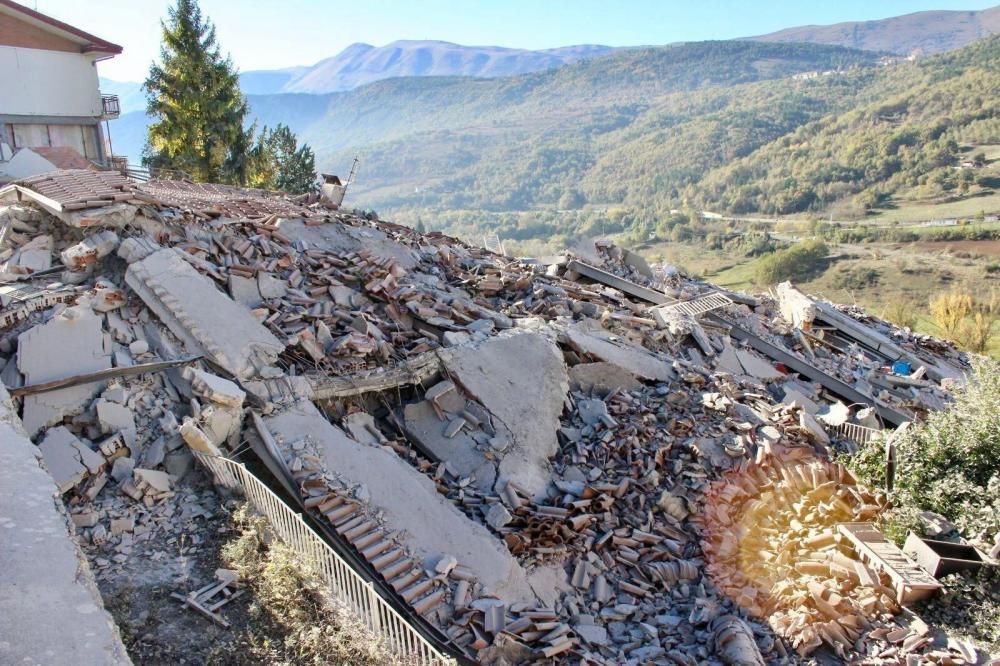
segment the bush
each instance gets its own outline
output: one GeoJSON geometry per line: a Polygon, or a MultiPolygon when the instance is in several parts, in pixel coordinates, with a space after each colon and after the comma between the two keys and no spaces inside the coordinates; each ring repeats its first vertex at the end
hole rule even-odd
{"type": "Polygon", "coordinates": [[[822,241],[806,241],[764,257],[758,265],[756,277],[758,283],[768,285],[788,280],[807,280],[822,272],[826,266],[826,257],[828,253],[828,247],[822,241]]]}
{"type": "MultiPolygon", "coordinates": [[[[884,519],[895,528],[889,532],[895,537],[906,534],[903,528],[913,526],[917,512],[927,510],[941,514],[951,520],[966,537],[988,544],[1000,529],[1000,363],[983,358],[973,360],[973,371],[965,387],[957,392],[954,402],[944,411],[930,413],[923,423],[913,425],[895,440],[897,466],[891,499],[895,508],[884,519]]],[[[874,487],[885,487],[883,443],[876,441],[864,447],[847,463],[862,481],[874,487]]]]}
{"type": "Polygon", "coordinates": [[[876,269],[865,267],[857,266],[852,268],[842,270],[836,275],[832,281],[833,287],[846,290],[858,290],[878,285],[880,280],[880,274],[876,269]]]}

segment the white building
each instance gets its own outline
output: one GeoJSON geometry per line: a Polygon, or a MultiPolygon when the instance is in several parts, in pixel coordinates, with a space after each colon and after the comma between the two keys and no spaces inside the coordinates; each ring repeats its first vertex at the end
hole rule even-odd
{"type": "Polygon", "coordinates": [[[100,95],[96,63],[121,53],[121,47],[9,0],[0,0],[0,183],[65,166],[79,167],[81,160],[105,165],[108,157],[100,122],[104,119],[118,117],[118,97],[100,95]]]}

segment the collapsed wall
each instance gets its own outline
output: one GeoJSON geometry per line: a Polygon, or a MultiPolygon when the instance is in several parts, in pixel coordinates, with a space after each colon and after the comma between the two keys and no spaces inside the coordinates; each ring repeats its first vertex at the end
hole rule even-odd
{"type": "MultiPolygon", "coordinates": [[[[808,562],[856,562],[860,556],[844,539],[820,539],[785,555],[789,575],[803,575],[779,625],[768,625],[769,603],[742,603],[741,568],[728,566],[732,548],[758,543],[741,531],[721,545],[711,541],[743,507],[734,497],[777,460],[825,462],[857,445],[843,434],[877,432],[881,412],[913,418],[946,402],[954,383],[931,369],[963,364],[955,349],[839,310],[837,334],[786,321],[774,300],[737,295],[651,267],[604,242],[588,260],[568,256],[535,268],[450,239],[249,190],[181,182],[113,183],[113,193],[83,192],[88,176],[53,174],[15,187],[19,197],[45,188],[47,212],[19,203],[10,248],[0,248],[0,297],[15,305],[0,321],[3,382],[14,389],[84,539],[115,554],[100,575],[122,575],[132,545],[152,540],[173,513],[195,453],[234,455],[250,440],[311,516],[348,543],[373,576],[464,654],[486,661],[523,662],[550,659],[574,663],[772,661],[829,649],[855,655],[887,649],[887,636],[909,636],[893,605],[878,597],[880,616],[868,626],[829,610],[862,608],[875,583],[838,590],[838,576],[808,562]],[[131,512],[106,527],[93,506],[111,499],[131,512]],[[797,644],[790,630],[825,612],[823,628],[797,644]],[[897,347],[916,365],[906,376],[890,371],[897,347]],[[56,346],[60,367],[46,366],[45,347],[56,346]],[[106,225],[123,235],[116,254],[107,235],[106,225]],[[42,271],[60,271],[57,287],[42,271]]],[[[783,479],[782,499],[792,506],[807,496],[829,515],[868,520],[884,503],[843,478],[783,479]],[[838,493],[864,499],[839,512],[838,493]]],[[[946,661],[955,654],[916,635],[900,652],[946,661]]],[[[783,590],[761,585],[754,595],[780,597],[783,590]]]]}

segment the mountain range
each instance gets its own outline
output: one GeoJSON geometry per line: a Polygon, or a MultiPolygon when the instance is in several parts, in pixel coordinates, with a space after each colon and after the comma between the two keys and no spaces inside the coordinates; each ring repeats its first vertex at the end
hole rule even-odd
{"type": "MultiPolygon", "coordinates": [[[[540,66],[540,70],[488,78],[500,65],[477,64],[479,76],[407,74],[331,93],[258,92],[333,81],[342,75],[375,76],[405,65],[378,60],[374,46],[336,57],[341,65],[242,74],[252,115],[261,125],[287,124],[315,150],[320,171],[345,172],[355,155],[362,155],[361,176],[351,191],[355,204],[389,210],[401,221],[428,214],[452,231],[467,231],[488,215],[536,211],[532,224],[509,217],[488,224],[513,239],[570,232],[567,221],[546,222],[547,211],[567,208],[593,210],[627,209],[647,219],[686,202],[735,213],[816,211],[835,203],[896,196],[926,196],[956,188],[957,142],[1000,142],[998,67],[1000,63],[1000,37],[983,39],[965,48],[911,62],[879,52],[835,45],[792,43],[771,34],[752,41],[702,42],[622,49],[571,47],[556,52],[575,61],[550,68],[546,59],[522,59],[519,67],[540,66]],[[359,58],[373,67],[365,72],[347,70],[343,64],[359,58]]],[[[956,44],[972,38],[967,22],[913,22],[912,15],[882,22],[900,32],[899,44],[956,44]]],[[[116,151],[137,158],[145,137],[146,117],[135,111],[111,123],[116,151]]],[[[439,60],[435,70],[406,65],[410,72],[448,71],[470,60],[476,47],[445,46],[464,58],[439,60]]],[[[865,44],[873,32],[858,25],[854,35],[865,44]]],[[[837,31],[812,38],[837,39],[837,31]]]]}
{"type": "MultiPolygon", "coordinates": [[[[321,94],[345,91],[386,78],[437,76],[466,76],[482,78],[506,77],[551,69],[613,52],[617,48],[603,45],[577,45],[541,50],[533,50],[488,46],[467,46],[435,40],[399,40],[383,46],[355,42],[336,55],[309,66],[298,66],[275,70],[252,70],[240,73],[240,81],[245,94],[258,95],[289,93],[321,94]]],[[[978,39],[1000,32],[1000,10],[1000,6],[980,11],[927,11],[872,21],[839,23],[831,25],[794,27],[745,39],[756,41],[809,43],[835,45],[902,55],[938,53],[960,48],[978,39]]],[[[139,111],[145,104],[139,83],[102,79],[102,90],[109,94],[119,94],[125,111],[139,111]]]]}
{"type": "Polygon", "coordinates": [[[925,11],[879,20],[859,22],[846,22],[829,25],[813,25],[789,28],[765,35],[749,38],[762,41],[800,42],[837,45],[904,55],[929,55],[957,49],[990,35],[1000,33],[1000,6],[978,11],[925,11]]]}

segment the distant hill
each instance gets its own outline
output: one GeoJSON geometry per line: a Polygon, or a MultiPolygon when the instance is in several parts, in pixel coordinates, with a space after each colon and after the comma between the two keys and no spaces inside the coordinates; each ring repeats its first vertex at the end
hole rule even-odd
{"type": "Polygon", "coordinates": [[[925,11],[880,20],[794,27],[747,39],[771,42],[800,42],[825,44],[892,53],[901,55],[941,53],[963,47],[977,40],[1000,32],[1000,5],[989,9],[978,11],[925,11]]]}
{"type": "MultiPolygon", "coordinates": [[[[598,45],[576,45],[536,51],[492,46],[466,46],[440,41],[425,40],[417,41],[401,40],[379,47],[361,43],[352,44],[336,55],[309,66],[292,67],[278,70],[251,70],[240,73],[240,85],[246,95],[263,95],[285,93],[301,93],[320,94],[345,91],[376,81],[395,77],[465,76],[484,78],[505,77],[546,70],[610,53],[615,48],[598,45]]],[[[145,107],[145,98],[139,82],[122,82],[101,78],[101,87],[106,94],[119,94],[124,112],[139,111],[145,107]]]]}
{"type": "MultiPolygon", "coordinates": [[[[374,208],[404,222],[422,218],[436,227],[471,237],[487,229],[511,240],[597,233],[656,223],[685,206],[738,214],[825,213],[832,206],[846,206],[851,213],[907,201],[934,201],[981,194],[1000,184],[972,168],[957,168],[978,154],[966,144],[1000,144],[1000,34],[947,54],[887,65],[879,53],[827,45],[750,41],[704,42],[622,50],[555,69],[509,77],[404,77],[377,81],[349,91],[321,95],[297,93],[250,95],[251,118],[269,126],[284,122],[315,150],[320,171],[343,174],[356,154],[362,157],[360,174],[350,193],[351,205],[374,208]]],[[[137,157],[147,121],[142,113],[132,113],[111,124],[116,149],[137,157]]]]}
{"type": "Polygon", "coordinates": [[[612,47],[593,45],[573,46],[537,51],[489,46],[466,46],[440,41],[413,41],[403,40],[379,47],[360,43],[353,44],[335,56],[323,60],[301,71],[277,88],[255,91],[262,93],[292,92],[325,93],[350,90],[362,85],[387,78],[426,76],[468,76],[486,78],[503,77],[550,69],[610,52],[612,47]]]}

